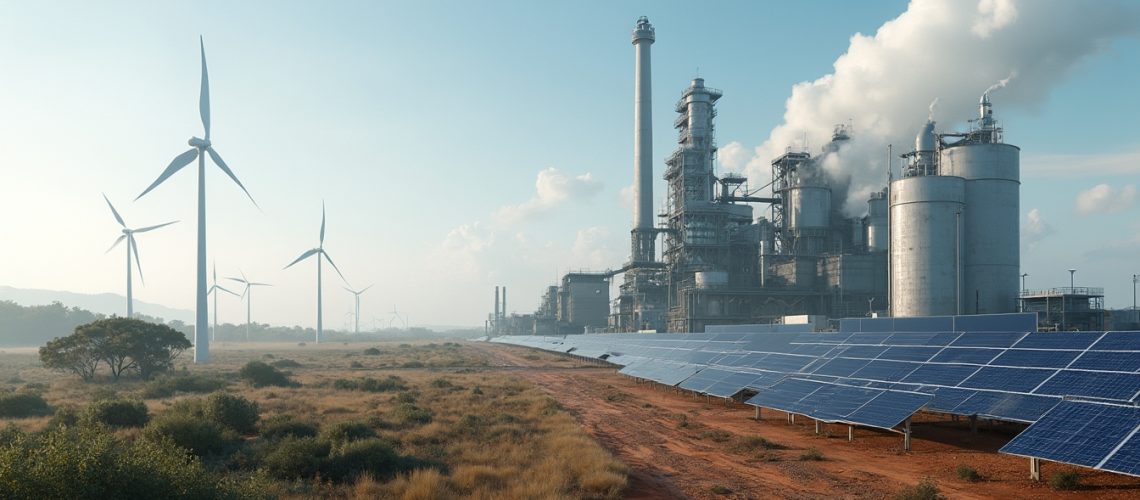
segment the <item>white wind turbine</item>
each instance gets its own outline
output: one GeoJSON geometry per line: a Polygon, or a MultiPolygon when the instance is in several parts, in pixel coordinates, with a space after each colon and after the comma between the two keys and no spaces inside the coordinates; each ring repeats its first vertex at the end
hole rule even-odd
{"type": "Polygon", "coordinates": [[[132,266],[132,254],[139,273],[140,281],[145,284],[138,255],[137,244],[134,235],[140,233],[151,231],[178,222],[174,221],[158,225],[135,229],[128,228],[120,215],[108,199],[105,194],[103,196],[111,211],[115,219],[122,227],[122,235],[117,238],[111,246],[105,253],[108,253],[125,240],[127,243],[127,274],[126,298],[127,302],[127,318],[133,317],[132,266]]]}
{"type": "Polygon", "coordinates": [[[343,288],[348,291],[354,295],[355,303],[355,324],[354,333],[359,334],[360,301],[360,295],[375,285],[370,285],[358,291],[352,289],[348,287],[343,288]]]}
{"type": "Polygon", "coordinates": [[[196,280],[196,310],[194,352],[194,363],[203,363],[209,361],[209,337],[207,333],[209,320],[208,316],[206,276],[205,185],[205,155],[209,155],[217,166],[247,194],[255,205],[253,198],[212,146],[210,138],[210,112],[208,75],[203,40],[200,38],[202,72],[199,109],[205,138],[192,137],[188,142],[192,148],[177,156],[154,182],[135,199],[137,200],[148,193],[185,166],[198,159],[198,224],[196,280]]]}
{"type": "Polygon", "coordinates": [[[239,296],[238,294],[217,284],[216,263],[214,266],[212,280],[213,278],[213,283],[206,294],[214,294],[214,315],[213,328],[211,336],[211,341],[216,341],[216,334],[218,326],[218,313],[217,300],[218,292],[224,292],[234,296],[239,296]]]}
{"type": "Polygon", "coordinates": [[[287,269],[295,264],[305,259],[315,255],[317,258],[317,321],[315,342],[319,344],[321,340],[323,331],[322,292],[322,260],[327,260],[344,282],[347,283],[342,274],[327,253],[323,248],[323,244],[325,233],[325,210],[322,202],[322,220],[319,238],[319,246],[305,252],[283,269],[287,269]]]}
{"type": "Polygon", "coordinates": [[[267,283],[252,282],[247,279],[243,272],[239,271],[241,278],[228,277],[227,279],[244,284],[244,289],[241,295],[241,297],[245,299],[247,303],[246,342],[248,342],[250,337],[251,313],[251,291],[254,286],[273,286],[267,283]]]}

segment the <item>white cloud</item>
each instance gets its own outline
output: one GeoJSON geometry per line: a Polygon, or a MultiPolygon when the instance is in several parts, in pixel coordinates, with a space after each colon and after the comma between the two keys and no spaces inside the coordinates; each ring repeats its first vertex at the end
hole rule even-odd
{"type": "Polygon", "coordinates": [[[534,197],[520,204],[504,206],[496,212],[496,220],[505,224],[510,224],[528,220],[562,205],[567,202],[588,199],[597,194],[602,188],[602,183],[593,178],[591,173],[573,176],[552,167],[539,172],[535,185],[536,189],[534,197]]]}
{"type": "Polygon", "coordinates": [[[1078,194],[1075,202],[1078,213],[1085,215],[1100,213],[1114,213],[1123,211],[1131,207],[1136,199],[1136,186],[1128,185],[1118,189],[1106,184],[1100,184],[1078,194]]]}
{"type": "Polygon", "coordinates": [[[628,209],[632,210],[636,199],[636,192],[635,186],[631,184],[622,188],[619,193],[619,201],[622,207],[628,209]]]}
{"type": "Polygon", "coordinates": [[[983,39],[989,38],[994,32],[1010,24],[1016,20],[1018,14],[1017,9],[1012,0],[980,0],[977,5],[977,16],[971,29],[972,33],[983,39]]]}
{"type": "Polygon", "coordinates": [[[1042,240],[1055,233],[1055,229],[1041,214],[1039,209],[1033,208],[1026,214],[1026,222],[1021,229],[1021,237],[1023,242],[1031,248],[1035,247],[1042,240]]]}
{"type": "Polygon", "coordinates": [[[624,250],[620,250],[619,239],[607,228],[595,226],[579,230],[576,235],[575,241],[571,249],[571,256],[570,267],[576,269],[588,269],[597,270],[609,268],[621,262],[624,250]]]}
{"type": "Polygon", "coordinates": [[[744,147],[739,141],[733,141],[718,148],[717,154],[717,158],[720,165],[726,171],[738,172],[742,170],[752,158],[754,152],[744,147]]]}

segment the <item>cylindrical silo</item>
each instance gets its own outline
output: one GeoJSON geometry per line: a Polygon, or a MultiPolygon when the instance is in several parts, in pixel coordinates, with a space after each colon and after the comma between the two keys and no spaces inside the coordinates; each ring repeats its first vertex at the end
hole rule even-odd
{"type": "Polygon", "coordinates": [[[958,261],[961,255],[962,236],[960,228],[966,217],[965,202],[965,180],[959,177],[945,176],[915,176],[894,181],[890,187],[890,302],[893,316],[900,317],[946,315],[956,314],[958,309],[959,270],[958,261]]]}
{"type": "Polygon", "coordinates": [[[965,203],[967,208],[963,221],[963,235],[964,241],[962,278],[963,314],[1009,313],[1017,311],[1020,266],[1019,225],[1019,147],[1003,143],[963,141],[963,144],[947,146],[941,152],[939,168],[942,174],[965,178],[965,203]]]}
{"type": "Polygon", "coordinates": [[[888,224],[886,190],[872,193],[868,203],[868,216],[866,226],[866,240],[868,251],[873,252],[886,251],[889,236],[887,226],[888,224]]]}
{"type": "Polygon", "coordinates": [[[831,204],[831,189],[822,183],[804,179],[788,187],[784,193],[786,226],[793,240],[793,252],[798,255],[807,256],[819,254],[823,251],[830,228],[831,204]]]}

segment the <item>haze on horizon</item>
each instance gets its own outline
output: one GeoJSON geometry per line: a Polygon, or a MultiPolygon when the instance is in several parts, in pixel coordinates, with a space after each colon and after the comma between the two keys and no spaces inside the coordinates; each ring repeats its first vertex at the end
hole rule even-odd
{"type": "MultiPolygon", "coordinates": [[[[683,2],[545,4],[518,1],[489,4],[450,2],[198,2],[188,6],[145,2],[0,2],[0,200],[6,244],[0,246],[0,285],[91,293],[125,293],[121,248],[104,253],[120,232],[100,193],[106,194],[131,227],[182,221],[136,238],[146,283],[133,288],[136,300],[193,310],[196,214],[194,174],[180,172],[138,202],[133,201],[200,130],[198,36],[203,35],[209,60],[214,143],[262,209],[216,169],[207,169],[209,262],[217,262],[219,277],[240,276],[275,285],[256,290],[253,320],[281,325],[314,326],[315,269],[310,261],[282,271],[300,252],[317,245],[322,200],[328,217],[325,246],[354,289],[377,284],[361,297],[362,327],[398,308],[416,324],[479,326],[492,306],[493,285],[509,286],[509,311],[531,312],[543,288],[567,270],[618,268],[627,258],[631,219],[633,55],[629,35],[637,16],[647,15],[658,32],[653,50],[654,164],[657,174],[675,145],[673,101],[697,74],[726,95],[718,104],[719,169],[748,173],[754,187],[765,184],[769,155],[806,134],[813,151],[821,144],[817,135],[845,116],[855,123],[855,134],[906,148],[934,97],[940,128],[962,128],[984,86],[1017,72],[1009,87],[994,93],[995,111],[1006,130],[1006,141],[1022,148],[1022,264],[1030,289],[1068,285],[1068,268],[1077,268],[1077,285],[1106,287],[1106,307],[1131,306],[1131,274],[1140,273],[1140,223],[1136,201],[1140,154],[1135,124],[1140,102],[1132,87],[1140,77],[1140,23],[1135,2],[1076,3],[1009,0],[783,4],[728,2],[700,11],[683,2]],[[870,68],[852,86],[887,91],[892,109],[862,109],[863,94],[826,89],[852,66],[870,68]],[[874,39],[884,25],[925,27],[893,41],[874,39]],[[950,5],[956,16],[931,14],[950,5]]],[[[354,300],[331,270],[325,267],[325,326],[339,329],[354,300]]],[[[221,322],[244,322],[245,304],[226,296],[219,300],[221,322]]],[[[664,182],[655,180],[656,202],[663,199],[664,182]]]]}

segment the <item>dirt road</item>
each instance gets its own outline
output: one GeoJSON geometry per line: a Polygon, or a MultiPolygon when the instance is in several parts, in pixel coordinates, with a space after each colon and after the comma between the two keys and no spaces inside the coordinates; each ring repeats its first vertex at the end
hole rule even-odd
{"type": "MultiPolygon", "coordinates": [[[[853,442],[847,442],[848,426],[826,425],[817,436],[814,421],[800,416],[793,425],[782,411],[764,410],[760,422],[754,419],[754,407],[698,396],[620,375],[615,368],[582,363],[577,369],[566,369],[566,363],[551,364],[552,355],[514,346],[472,343],[498,369],[509,369],[539,386],[579,420],[586,430],[630,467],[630,498],[833,498],[856,499],[889,497],[928,476],[948,498],[1140,498],[1140,479],[1079,469],[1085,489],[1074,492],[1055,492],[1046,484],[1028,480],[1028,460],[996,453],[1017,429],[985,428],[973,435],[965,425],[940,415],[920,415],[915,425],[912,452],[903,452],[901,434],[856,427],[853,442]],[[955,469],[961,464],[977,469],[984,480],[975,484],[959,478],[955,469]],[[810,450],[818,450],[822,460],[804,459],[810,450]]],[[[1044,478],[1070,467],[1046,462],[1043,469],[1044,478]]]]}

